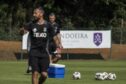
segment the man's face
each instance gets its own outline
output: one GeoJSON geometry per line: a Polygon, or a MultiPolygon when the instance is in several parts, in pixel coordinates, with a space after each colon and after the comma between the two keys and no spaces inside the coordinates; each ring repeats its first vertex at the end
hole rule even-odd
{"type": "Polygon", "coordinates": [[[39,20],[43,15],[42,11],[38,9],[35,9],[33,13],[33,16],[35,20],[39,20]]]}
{"type": "Polygon", "coordinates": [[[54,15],[53,16],[49,16],[49,20],[51,23],[55,22],[55,18],[56,19],[54,15]]]}

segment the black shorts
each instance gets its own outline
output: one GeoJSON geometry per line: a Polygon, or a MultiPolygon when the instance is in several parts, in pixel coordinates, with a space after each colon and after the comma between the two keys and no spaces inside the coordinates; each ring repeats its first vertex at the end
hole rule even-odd
{"type": "Polygon", "coordinates": [[[30,56],[32,57],[30,57],[31,59],[32,72],[35,72],[36,71],[40,73],[43,72],[47,72],[49,66],[50,60],[49,61],[49,57],[50,56],[44,57],[30,56]]]}
{"type": "Polygon", "coordinates": [[[52,55],[54,55],[54,53],[56,50],[56,44],[54,42],[50,42],[49,44],[49,48],[47,49],[49,49],[49,53],[52,55]]]}

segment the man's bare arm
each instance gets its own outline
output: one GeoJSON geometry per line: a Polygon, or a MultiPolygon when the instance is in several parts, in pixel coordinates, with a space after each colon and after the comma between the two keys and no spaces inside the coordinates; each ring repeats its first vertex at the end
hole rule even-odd
{"type": "Polygon", "coordinates": [[[59,42],[59,40],[56,35],[55,37],[54,35],[53,39],[55,43],[57,48],[57,52],[60,53],[61,53],[61,46],[59,42]]]}
{"type": "Polygon", "coordinates": [[[61,47],[59,45],[59,41],[56,35],[55,37],[54,35],[53,39],[57,47],[61,47]]]}
{"type": "Polygon", "coordinates": [[[63,48],[61,40],[61,34],[59,32],[57,35],[57,38],[59,42],[60,48],[63,48]]]}

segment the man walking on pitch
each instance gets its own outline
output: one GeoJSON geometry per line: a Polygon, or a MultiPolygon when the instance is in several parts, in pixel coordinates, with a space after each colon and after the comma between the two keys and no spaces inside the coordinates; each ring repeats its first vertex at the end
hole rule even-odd
{"type": "MultiPolygon", "coordinates": [[[[49,46],[50,60],[53,64],[54,63],[59,62],[57,61],[61,58],[61,54],[57,53],[56,50],[56,45],[53,39],[54,38],[50,38],[49,42],[49,46]]],[[[49,21],[53,29],[56,36],[57,36],[60,47],[61,49],[62,47],[61,41],[60,28],[58,24],[57,24],[55,20],[56,20],[56,17],[54,13],[51,13],[49,16],[49,21]]]]}
{"type": "Polygon", "coordinates": [[[30,51],[29,53],[31,62],[32,70],[32,84],[43,84],[45,81],[47,77],[47,70],[49,66],[50,61],[49,58],[47,47],[48,45],[48,41],[51,35],[51,38],[52,36],[54,41],[55,41],[58,53],[60,53],[59,47],[59,43],[57,39],[57,36],[55,36],[54,31],[51,27],[51,25],[47,22],[44,20],[44,10],[40,7],[38,7],[34,9],[33,15],[35,20],[33,21],[32,21],[26,25],[20,30],[20,33],[24,33],[28,31],[31,39],[31,46],[30,51]],[[39,78],[39,74],[40,72],[40,76],[39,78]]]}

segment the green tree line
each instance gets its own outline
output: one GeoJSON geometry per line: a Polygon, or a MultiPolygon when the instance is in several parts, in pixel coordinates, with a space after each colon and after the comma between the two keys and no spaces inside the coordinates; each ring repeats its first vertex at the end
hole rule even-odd
{"type": "Polygon", "coordinates": [[[45,19],[49,19],[48,18],[49,13],[53,12],[55,13],[57,17],[57,21],[62,27],[62,29],[66,29],[68,30],[72,29],[79,30],[101,30],[112,29],[112,33],[113,43],[126,43],[126,37],[125,39],[126,33],[126,0],[0,0],[0,39],[3,40],[20,40],[21,38],[18,31],[20,27],[24,24],[28,22],[32,19],[32,13],[33,9],[37,6],[42,6],[45,11],[45,19]]]}

